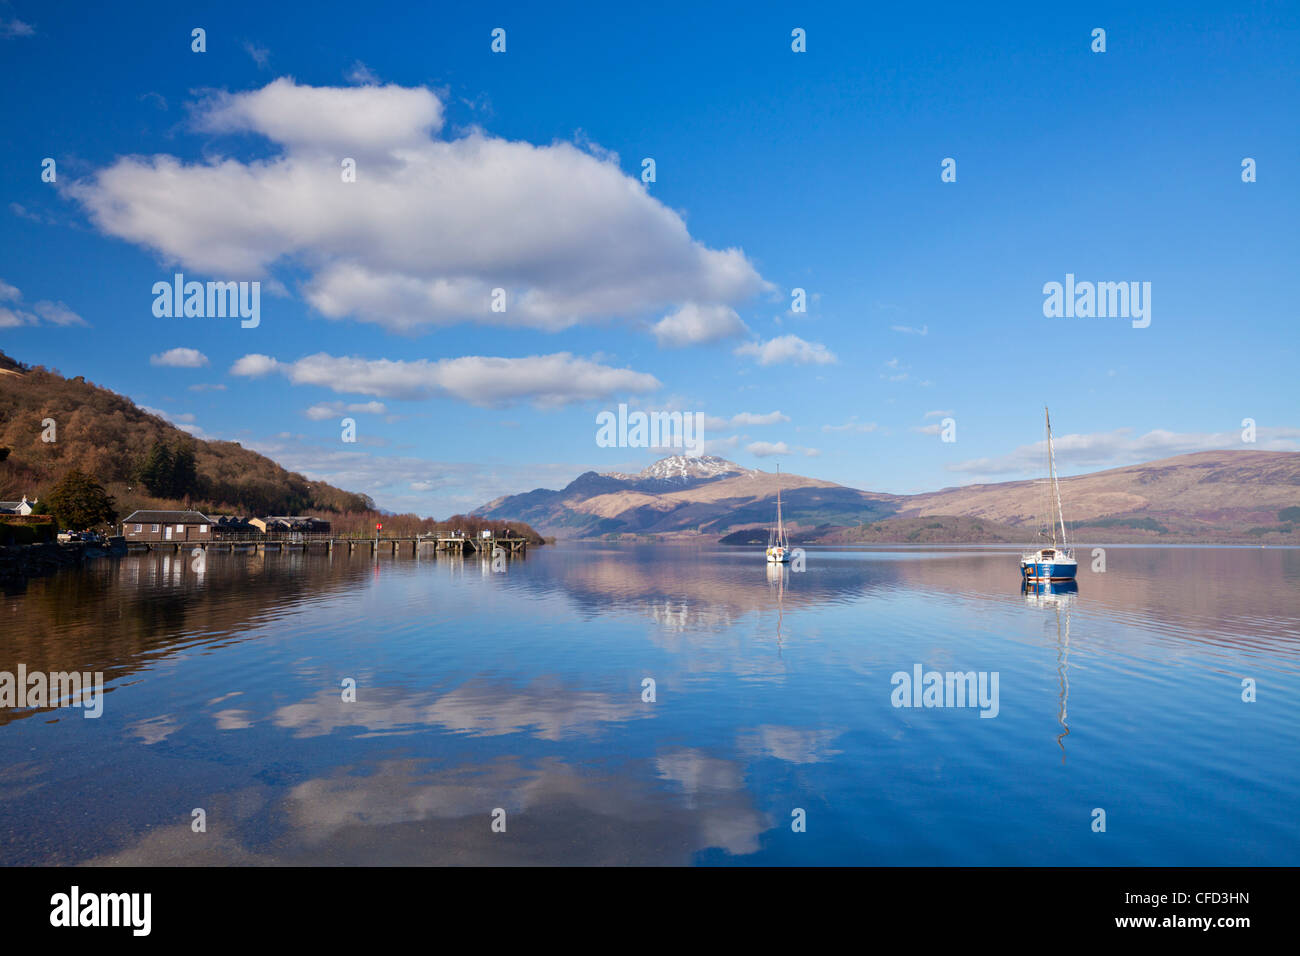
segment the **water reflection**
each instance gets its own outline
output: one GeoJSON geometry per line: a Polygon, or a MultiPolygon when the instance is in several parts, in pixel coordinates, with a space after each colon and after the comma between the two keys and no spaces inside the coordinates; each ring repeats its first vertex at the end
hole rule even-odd
{"type": "Polygon", "coordinates": [[[783,621],[785,583],[787,571],[787,566],[783,564],[767,564],[767,579],[770,585],[775,584],[776,599],[778,615],[777,620],[777,630],[776,634],[778,653],[781,647],[781,629],[783,621]]]}
{"type": "Polygon", "coordinates": [[[106,672],[105,715],[97,721],[54,709],[0,712],[0,863],[726,863],[1295,863],[1289,807],[1300,799],[1300,774],[1292,758],[1300,742],[1300,551],[1112,549],[1106,574],[1084,574],[1083,582],[1016,589],[1018,551],[808,551],[806,572],[766,564],[748,549],[574,546],[537,549],[499,575],[460,557],[214,553],[197,569],[191,555],[138,555],[37,581],[4,599],[0,667],[106,672]],[[957,710],[892,708],[888,675],[920,661],[926,668],[999,671],[1003,705],[995,721],[957,710]],[[1075,807],[1094,805],[1100,791],[1138,822],[1105,841],[1075,840],[1075,807]],[[1242,675],[1268,680],[1260,705],[1240,703],[1242,675]],[[195,842],[187,814],[196,805],[209,809],[209,838],[195,842]],[[508,837],[489,830],[494,807],[508,810],[508,837]],[[809,811],[808,832],[790,832],[793,807],[809,811]],[[643,678],[657,681],[657,701],[641,699],[643,678]],[[1071,678],[1084,724],[1070,720],[1071,678]],[[339,694],[344,678],[356,680],[355,702],[339,694]]]}
{"type": "Polygon", "coordinates": [[[684,864],[701,848],[712,847],[737,856],[753,853],[772,822],[752,805],[740,767],[698,751],[670,749],[645,764],[579,768],[549,757],[530,765],[513,758],[442,768],[411,758],[383,759],[313,777],[277,793],[278,788],[250,787],[214,800],[209,811],[209,833],[197,841],[186,822],[151,829],[131,844],[86,861],[95,865],[346,865],[547,864],[560,859],[568,865],[684,864]],[[506,833],[494,834],[489,827],[494,808],[506,810],[506,833]],[[680,798],[666,801],[655,796],[661,787],[680,798]],[[273,831],[265,826],[267,817],[279,821],[273,831]]]}
{"type": "Polygon", "coordinates": [[[604,725],[651,717],[651,712],[630,695],[621,698],[542,681],[520,688],[476,678],[444,694],[417,692],[398,686],[367,687],[357,701],[348,704],[331,688],[275,710],[270,719],[276,726],[289,729],[296,738],[329,736],[345,730],[367,737],[406,734],[423,727],[436,727],[474,738],[525,733],[542,740],[556,741],[597,734],[604,725]]]}
{"type": "Polygon", "coordinates": [[[1037,607],[1051,610],[1054,614],[1057,634],[1057,669],[1059,693],[1059,704],[1058,721],[1062,731],[1055,737],[1061,752],[1062,765],[1066,758],[1064,740],[1070,733],[1067,714],[1069,689],[1068,662],[1070,631],[1070,607],[1075,602],[1078,591],[1077,581],[1059,582],[1038,582],[1024,581],[1021,586],[1027,603],[1037,607]]]}
{"type": "MultiPolygon", "coordinates": [[[[29,582],[22,592],[5,599],[12,611],[0,641],[0,671],[14,672],[21,661],[31,671],[103,672],[109,694],[115,683],[199,643],[237,642],[247,640],[300,608],[329,601],[333,595],[359,590],[367,572],[362,562],[328,562],[296,552],[269,555],[256,553],[212,554],[197,566],[187,554],[149,553],[95,562],[84,568],[29,582]]],[[[0,709],[0,726],[47,711],[0,709]]]]}

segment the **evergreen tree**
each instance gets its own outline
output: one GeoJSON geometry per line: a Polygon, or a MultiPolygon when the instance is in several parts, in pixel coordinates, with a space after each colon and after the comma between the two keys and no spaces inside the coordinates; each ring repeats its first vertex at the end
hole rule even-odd
{"type": "Polygon", "coordinates": [[[96,480],[76,469],[69,471],[42,501],[55,516],[59,525],[64,528],[79,530],[113,524],[117,517],[113,499],[96,480]]]}
{"type": "Polygon", "coordinates": [[[175,462],[170,449],[162,443],[156,443],[147,457],[140,471],[140,478],[151,495],[158,497],[172,497],[172,486],[175,467],[175,462]]]}
{"type": "Polygon", "coordinates": [[[198,476],[195,451],[192,445],[187,444],[177,449],[173,456],[173,464],[171,486],[171,498],[185,498],[193,496],[197,490],[198,476]]]}

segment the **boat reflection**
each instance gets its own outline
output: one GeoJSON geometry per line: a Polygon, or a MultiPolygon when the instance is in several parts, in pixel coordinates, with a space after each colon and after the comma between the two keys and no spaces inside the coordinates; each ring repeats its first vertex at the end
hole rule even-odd
{"type": "Polygon", "coordinates": [[[1058,722],[1062,731],[1055,736],[1062,753],[1062,763],[1066,762],[1064,740],[1070,733],[1068,722],[1068,700],[1069,692],[1068,661],[1070,630],[1070,608],[1077,599],[1078,586],[1076,581],[1056,582],[1023,581],[1022,590],[1027,604],[1053,610],[1056,620],[1057,671],[1058,675],[1059,699],[1058,722]]]}
{"type": "Polygon", "coordinates": [[[1078,594],[1078,581],[1051,582],[1047,581],[1022,581],[1021,591],[1026,597],[1026,603],[1033,604],[1042,607],[1047,607],[1072,603],[1072,599],[1066,596],[1078,594]]]}
{"type": "Polygon", "coordinates": [[[768,564],[766,576],[771,591],[775,585],[778,612],[777,629],[777,645],[779,654],[782,646],[782,634],[784,595],[784,585],[788,572],[786,564],[773,562],[768,564]]]}

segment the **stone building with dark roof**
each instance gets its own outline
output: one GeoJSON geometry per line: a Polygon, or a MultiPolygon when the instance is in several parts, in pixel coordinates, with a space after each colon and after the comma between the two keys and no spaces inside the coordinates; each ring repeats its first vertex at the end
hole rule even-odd
{"type": "Polygon", "coordinates": [[[127,541],[158,542],[187,542],[208,541],[212,539],[214,524],[213,520],[196,511],[163,511],[139,510],[127,517],[122,524],[122,533],[127,541]]]}

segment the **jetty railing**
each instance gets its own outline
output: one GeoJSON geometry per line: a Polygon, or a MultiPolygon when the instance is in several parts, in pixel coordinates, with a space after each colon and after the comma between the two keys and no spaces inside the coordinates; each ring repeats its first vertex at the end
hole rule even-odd
{"type": "Polygon", "coordinates": [[[414,535],[283,531],[265,533],[214,529],[209,537],[201,539],[127,539],[128,550],[182,550],[196,548],[207,550],[228,550],[248,548],[255,550],[305,550],[311,547],[323,547],[328,553],[338,549],[400,552],[408,546],[413,554],[426,546],[442,552],[459,554],[476,553],[489,556],[498,548],[509,555],[525,555],[529,540],[521,536],[472,536],[431,532],[414,535]]]}

